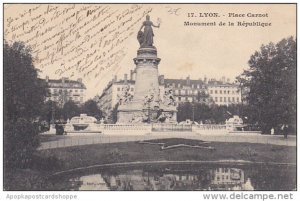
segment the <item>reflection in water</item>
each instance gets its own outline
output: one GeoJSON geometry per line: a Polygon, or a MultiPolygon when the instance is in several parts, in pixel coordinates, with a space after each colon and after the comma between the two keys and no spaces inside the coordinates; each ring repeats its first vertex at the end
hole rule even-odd
{"type": "Polygon", "coordinates": [[[292,190],[296,189],[296,167],[274,166],[262,165],[264,166],[243,166],[238,167],[199,165],[147,165],[149,166],[129,167],[112,167],[104,169],[98,169],[88,170],[81,172],[74,172],[70,175],[64,175],[50,181],[51,190],[202,190],[206,191],[213,190],[264,190],[292,190]]]}
{"type": "Polygon", "coordinates": [[[198,174],[176,173],[167,173],[157,174],[140,170],[132,170],[115,175],[106,173],[100,174],[96,174],[74,178],[69,180],[73,188],[70,190],[142,190],[254,190],[249,177],[245,182],[244,170],[234,168],[217,168],[215,169],[209,170],[204,173],[198,174]]]}
{"type": "Polygon", "coordinates": [[[253,186],[252,186],[250,178],[249,177],[245,183],[245,180],[244,171],[240,169],[234,168],[216,168],[218,169],[211,170],[212,180],[211,179],[211,184],[208,189],[219,190],[254,190],[253,186]]]}
{"type": "Polygon", "coordinates": [[[106,183],[103,179],[101,175],[102,174],[97,174],[93,175],[83,176],[82,177],[75,179],[70,179],[71,186],[75,188],[73,188],[69,189],[72,190],[109,190],[106,183]]]}

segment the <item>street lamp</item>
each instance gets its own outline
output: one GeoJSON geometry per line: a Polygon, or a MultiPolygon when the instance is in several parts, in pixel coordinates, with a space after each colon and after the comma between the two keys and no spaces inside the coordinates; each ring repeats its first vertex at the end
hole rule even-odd
{"type": "Polygon", "coordinates": [[[244,79],[240,76],[236,78],[236,82],[240,83],[239,84],[240,95],[241,103],[241,108],[238,108],[239,117],[240,116],[242,115],[242,111],[239,110],[243,110],[243,81],[244,79]]]}
{"type": "Polygon", "coordinates": [[[243,116],[243,96],[242,92],[243,86],[242,82],[240,80],[240,88],[241,102],[241,108],[240,115],[243,116]]]}
{"type": "Polygon", "coordinates": [[[194,113],[195,106],[195,103],[193,101],[192,104],[192,121],[194,124],[194,115],[195,111],[194,113]]]}
{"type": "Polygon", "coordinates": [[[240,82],[240,86],[241,98],[241,103],[243,106],[243,93],[242,95],[243,86],[242,82],[240,82]]]}
{"type": "Polygon", "coordinates": [[[55,122],[55,114],[54,101],[51,101],[51,119],[50,124],[54,124],[55,122]]]}
{"type": "Polygon", "coordinates": [[[150,102],[148,99],[148,107],[147,105],[148,113],[148,124],[152,123],[151,122],[150,118],[151,114],[150,107],[150,102]]]}

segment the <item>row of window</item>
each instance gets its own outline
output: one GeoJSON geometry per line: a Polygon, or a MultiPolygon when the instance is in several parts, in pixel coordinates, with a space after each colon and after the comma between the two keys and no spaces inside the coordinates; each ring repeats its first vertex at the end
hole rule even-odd
{"type": "Polygon", "coordinates": [[[217,172],[221,173],[219,172],[223,173],[227,173],[230,172],[230,169],[228,168],[218,168],[218,171],[217,172]]]}
{"type": "MultiPolygon", "coordinates": [[[[181,96],[177,97],[177,101],[190,101],[191,102],[197,100],[198,102],[198,99],[194,99],[193,97],[179,97],[181,96]]],[[[205,102],[208,100],[204,98],[200,99],[199,101],[205,102]]]]}
{"type": "Polygon", "coordinates": [[[234,98],[236,97],[215,97],[214,100],[216,102],[236,102],[234,101],[239,102],[239,97],[234,98]]]}
{"type": "MultiPolygon", "coordinates": [[[[75,98],[71,97],[66,98],[69,100],[71,100],[83,102],[83,97],[73,97],[75,98]]],[[[58,101],[61,99],[59,97],[55,96],[49,99],[53,99],[54,101],[58,101]]]]}
{"type": "MultiPolygon", "coordinates": [[[[210,94],[233,94],[238,93],[238,89],[237,91],[233,90],[210,90],[210,94]]],[[[177,89],[174,91],[175,93],[176,94],[189,95],[187,94],[192,95],[194,92],[195,96],[199,91],[195,90],[179,90],[177,89]]],[[[122,91],[122,88],[121,87],[117,87],[117,91],[122,91]]],[[[134,92],[134,88],[130,88],[130,91],[134,92]]],[[[76,91],[77,93],[77,90],[76,91]]]]}
{"type": "Polygon", "coordinates": [[[210,90],[210,94],[219,94],[217,93],[222,94],[230,94],[230,93],[234,94],[239,92],[237,89],[236,91],[234,90],[230,91],[232,90],[210,90]]]}
{"type": "Polygon", "coordinates": [[[179,94],[180,96],[180,94],[185,95],[194,95],[192,94],[196,95],[201,91],[193,90],[195,91],[191,90],[175,90],[175,94],[179,94]]]}
{"type": "MultiPolygon", "coordinates": [[[[216,102],[238,102],[240,101],[238,97],[237,98],[233,97],[215,97],[214,100],[216,102]]],[[[177,100],[180,101],[191,101],[195,100],[191,97],[179,97],[181,96],[177,97],[177,100]]],[[[207,99],[202,99],[200,100],[205,102],[206,100],[207,99]]]]}
{"type": "MultiPolygon", "coordinates": [[[[203,85],[198,84],[196,85],[192,84],[191,87],[191,88],[195,89],[195,88],[199,89],[203,89],[206,87],[203,85]]],[[[184,86],[188,86],[186,85],[181,85],[179,82],[177,85],[177,88],[183,87],[184,86]]],[[[172,83],[172,85],[175,89],[176,88],[176,84],[174,83],[172,83]]]]}
{"type": "MultiPolygon", "coordinates": [[[[63,91],[62,89],[52,89],[53,94],[54,93],[61,92],[63,91]]],[[[73,90],[71,89],[67,90],[69,89],[65,89],[64,88],[64,92],[73,92],[73,90]]],[[[83,92],[83,89],[80,90],[76,89],[75,88],[74,92],[83,92]]]]}
{"type": "MultiPolygon", "coordinates": [[[[117,91],[121,91],[122,89],[123,88],[117,87],[117,91]]],[[[135,88],[130,88],[130,92],[131,90],[133,93],[134,89],[135,88]]]]}
{"type": "Polygon", "coordinates": [[[78,88],[82,87],[82,84],[79,83],[75,84],[76,83],[72,84],[66,83],[65,84],[61,83],[49,83],[49,87],[51,88],[52,87],[56,87],[60,88],[58,87],[73,88],[78,88]]]}
{"type": "Polygon", "coordinates": [[[183,100],[188,101],[192,101],[193,100],[192,97],[178,97],[178,101],[185,101],[183,100]]]}
{"type": "MultiPolygon", "coordinates": [[[[226,177],[223,175],[222,176],[222,181],[226,180],[225,179],[225,177],[227,181],[228,180],[230,180],[228,175],[226,175],[226,177]]],[[[215,177],[217,178],[217,181],[220,181],[221,177],[220,179],[220,176],[215,177]]]]}

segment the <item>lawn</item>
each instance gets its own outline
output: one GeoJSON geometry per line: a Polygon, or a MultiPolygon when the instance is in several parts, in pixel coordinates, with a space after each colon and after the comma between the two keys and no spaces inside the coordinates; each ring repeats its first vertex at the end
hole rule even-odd
{"type": "Polygon", "coordinates": [[[165,143],[169,145],[173,145],[183,143],[192,145],[203,144],[203,141],[182,139],[161,139],[159,140],[152,140],[153,144],[145,144],[137,142],[128,142],[104,144],[98,144],[52,149],[39,151],[40,156],[45,157],[55,157],[62,161],[62,165],[56,170],[63,170],[100,164],[120,162],[149,161],[160,161],[164,160],[175,161],[196,160],[205,161],[230,160],[241,160],[261,162],[296,163],[296,147],[281,146],[266,144],[242,143],[220,142],[213,142],[206,144],[214,148],[214,150],[208,149],[203,149],[187,147],[180,147],[171,149],[161,150],[161,143],[165,143]]]}
{"type": "Polygon", "coordinates": [[[63,135],[40,135],[39,138],[40,138],[40,142],[44,142],[55,141],[61,139],[71,138],[69,136],[63,135]]]}
{"type": "Polygon", "coordinates": [[[208,161],[231,160],[243,160],[257,162],[264,162],[291,163],[296,164],[296,147],[272,145],[268,144],[217,142],[206,142],[199,140],[195,140],[175,138],[167,139],[149,140],[142,142],[128,142],[86,145],[44,150],[40,150],[35,157],[32,168],[26,170],[22,169],[6,170],[4,177],[4,188],[7,190],[25,190],[46,189],[44,180],[50,175],[56,172],[81,167],[111,163],[124,162],[135,162],[139,161],[143,162],[152,161],[208,161]],[[162,149],[162,145],[167,146],[172,146],[182,144],[193,146],[207,146],[215,148],[211,149],[189,147],[175,147],[171,149],[162,149]]]}

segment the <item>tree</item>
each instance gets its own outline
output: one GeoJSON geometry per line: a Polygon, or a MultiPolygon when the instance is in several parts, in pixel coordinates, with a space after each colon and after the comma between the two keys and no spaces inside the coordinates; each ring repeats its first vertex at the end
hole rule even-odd
{"type": "Polygon", "coordinates": [[[81,112],[87,114],[88,116],[92,116],[98,119],[98,120],[102,118],[102,111],[98,108],[97,103],[93,100],[89,100],[87,101],[83,104],[81,108],[81,112]]]}
{"type": "Polygon", "coordinates": [[[248,106],[246,105],[236,104],[232,104],[228,106],[224,105],[217,105],[215,104],[210,106],[206,105],[208,104],[200,103],[189,102],[179,103],[177,118],[178,122],[184,121],[187,119],[193,120],[193,113],[194,115],[194,121],[198,122],[202,121],[202,123],[215,123],[219,124],[221,123],[225,123],[226,119],[230,118],[234,115],[238,115],[244,119],[244,121],[246,116],[247,118],[248,106]]]}
{"type": "Polygon", "coordinates": [[[38,78],[38,73],[33,64],[30,48],[25,46],[24,43],[19,42],[15,42],[11,45],[4,41],[3,53],[4,81],[4,162],[6,167],[25,167],[32,157],[34,152],[39,145],[38,134],[38,126],[34,122],[41,114],[41,108],[44,102],[44,99],[47,93],[46,84],[44,81],[38,78]]]}
{"type": "Polygon", "coordinates": [[[296,42],[291,36],[290,38],[282,40],[276,44],[270,43],[268,45],[264,45],[250,57],[249,63],[250,69],[244,71],[243,75],[246,79],[244,81],[244,85],[249,87],[248,102],[252,112],[252,119],[253,123],[257,122],[261,128],[263,132],[269,132],[272,127],[276,128],[283,124],[288,124],[291,126],[295,126],[296,120],[296,42]]]}
{"type": "Polygon", "coordinates": [[[25,46],[24,43],[16,42],[11,45],[4,41],[3,57],[4,71],[4,118],[16,121],[18,118],[33,119],[40,115],[40,109],[44,102],[45,97],[47,93],[46,82],[41,79],[38,79],[38,73],[34,66],[30,48],[25,46]]]}
{"type": "Polygon", "coordinates": [[[216,124],[223,123],[221,124],[225,123],[225,120],[229,118],[231,115],[228,114],[228,106],[221,105],[221,106],[216,105],[212,105],[211,110],[212,115],[211,119],[214,121],[211,123],[218,123],[216,124]]]}
{"type": "Polygon", "coordinates": [[[70,119],[75,116],[79,116],[80,114],[80,109],[73,101],[69,100],[69,101],[65,103],[62,109],[62,112],[64,120],[70,119]]]}
{"type": "Polygon", "coordinates": [[[118,112],[119,103],[117,103],[113,109],[111,113],[111,117],[112,123],[116,123],[117,122],[117,118],[118,112]]]}
{"type": "Polygon", "coordinates": [[[33,155],[36,149],[39,145],[39,140],[38,135],[39,131],[37,125],[26,119],[22,118],[18,118],[16,122],[11,120],[6,120],[4,123],[5,130],[4,131],[4,140],[5,138],[4,144],[4,163],[7,168],[14,167],[22,168],[26,168],[30,163],[33,155]]]}
{"type": "Polygon", "coordinates": [[[55,121],[56,120],[63,118],[62,112],[62,108],[59,107],[57,102],[49,100],[50,101],[45,102],[41,109],[41,120],[44,120],[50,123],[52,119],[52,114],[55,121]]]}
{"type": "Polygon", "coordinates": [[[179,122],[184,121],[188,119],[192,120],[193,116],[192,114],[193,110],[193,108],[192,103],[188,102],[183,102],[185,103],[180,103],[178,106],[177,121],[179,122]]]}

